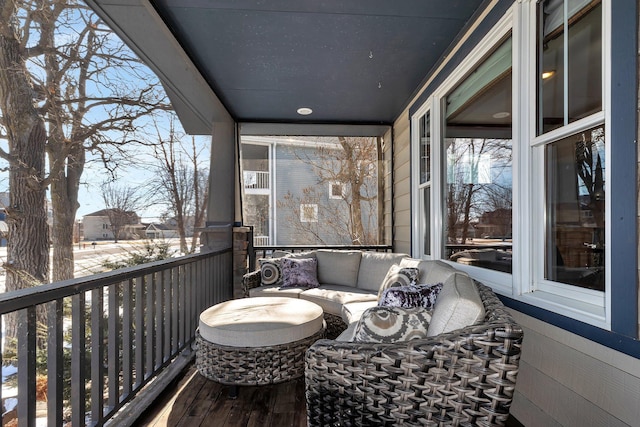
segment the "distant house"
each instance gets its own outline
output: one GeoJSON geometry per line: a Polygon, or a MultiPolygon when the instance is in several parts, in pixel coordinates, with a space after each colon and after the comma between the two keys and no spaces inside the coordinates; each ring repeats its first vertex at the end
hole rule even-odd
{"type": "Polygon", "coordinates": [[[171,225],[158,223],[150,223],[145,229],[145,237],[149,239],[157,239],[176,238],[180,236],[177,229],[171,225]]]}
{"type": "MultiPolygon", "coordinates": [[[[111,209],[103,209],[83,216],[84,240],[110,240],[115,238],[114,233],[114,229],[112,223],[113,213],[117,210],[111,209]]],[[[142,238],[144,234],[144,227],[140,221],[140,217],[135,212],[129,211],[117,216],[121,219],[122,225],[118,239],[127,240],[142,238]]]]}

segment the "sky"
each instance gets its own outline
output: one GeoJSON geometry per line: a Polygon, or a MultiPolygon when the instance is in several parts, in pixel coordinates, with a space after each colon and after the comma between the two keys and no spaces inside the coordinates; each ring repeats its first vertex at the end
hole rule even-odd
{"type": "MultiPolygon", "coordinates": [[[[98,75],[94,83],[88,82],[87,86],[98,96],[123,96],[118,94],[136,94],[138,89],[146,86],[147,82],[157,80],[150,69],[143,64],[128,62],[117,68],[109,68],[106,73],[98,75]]],[[[126,146],[124,158],[117,159],[118,163],[115,185],[119,187],[141,187],[157,178],[153,170],[158,161],[153,158],[153,151],[138,144],[131,144],[126,146]],[[128,163],[135,159],[138,163],[134,165],[128,163]]],[[[101,183],[111,179],[100,159],[87,152],[87,162],[82,176],[79,197],[80,207],[77,212],[76,219],[80,219],[85,215],[105,208],[101,190],[101,183]]],[[[86,26],[87,16],[81,17],[77,14],[88,13],[72,9],[65,17],[65,25],[57,25],[56,45],[71,45],[86,26]]],[[[211,136],[195,136],[197,146],[201,148],[200,167],[209,169],[211,136]]],[[[122,50],[121,43],[115,33],[98,32],[106,37],[104,45],[108,49],[116,49],[120,55],[135,56],[127,47],[122,50]]],[[[150,222],[157,219],[167,208],[157,203],[137,212],[144,222],[150,222]]],[[[42,58],[36,57],[27,66],[37,81],[45,81],[44,64],[42,58]]],[[[158,120],[157,126],[160,130],[160,138],[166,139],[172,114],[164,114],[158,120]]],[[[98,122],[112,111],[98,109],[92,110],[85,118],[85,123],[98,122]]],[[[158,134],[154,127],[149,127],[147,135],[143,134],[126,135],[126,139],[151,140],[158,141],[158,134]]],[[[8,191],[8,171],[0,169],[0,187],[0,191],[8,191]]],[[[175,120],[175,132],[188,145],[191,141],[190,136],[186,136],[178,120],[175,120]]],[[[0,139],[0,147],[7,151],[7,142],[0,139]]],[[[119,140],[121,135],[105,135],[112,140],[119,140]]],[[[30,43],[38,40],[35,32],[31,38],[30,43]]],[[[100,56],[96,56],[96,62],[101,68],[100,56]]],[[[95,22],[95,15],[91,15],[90,21],[95,22]]],[[[0,160],[0,168],[7,166],[0,160]]],[[[69,80],[73,81],[76,76],[72,74],[69,80]]]]}

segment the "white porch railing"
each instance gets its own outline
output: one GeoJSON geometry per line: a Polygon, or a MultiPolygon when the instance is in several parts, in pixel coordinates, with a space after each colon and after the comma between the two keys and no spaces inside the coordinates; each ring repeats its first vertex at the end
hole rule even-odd
{"type": "Polygon", "coordinates": [[[259,171],[243,171],[244,185],[245,190],[269,190],[269,172],[259,171]]]}

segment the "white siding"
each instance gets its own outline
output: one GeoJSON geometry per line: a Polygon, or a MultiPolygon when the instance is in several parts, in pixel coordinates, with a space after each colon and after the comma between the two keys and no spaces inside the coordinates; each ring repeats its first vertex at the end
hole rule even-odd
{"type": "Polygon", "coordinates": [[[565,426],[615,426],[636,425],[640,419],[640,364],[636,359],[536,319],[514,311],[515,318],[524,328],[524,338],[519,376],[517,380],[516,393],[511,411],[514,416],[527,427],[560,425],[565,426]]]}

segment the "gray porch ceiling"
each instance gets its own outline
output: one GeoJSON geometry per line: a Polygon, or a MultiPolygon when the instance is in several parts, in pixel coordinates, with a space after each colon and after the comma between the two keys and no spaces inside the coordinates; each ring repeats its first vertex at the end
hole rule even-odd
{"type": "MultiPolygon", "coordinates": [[[[276,0],[89,0],[89,4],[97,10],[132,47],[148,62],[148,52],[155,42],[146,39],[154,36],[153,28],[163,24],[193,64],[207,85],[235,121],[254,123],[332,124],[347,125],[389,125],[399,116],[430,71],[439,61],[465,25],[481,5],[484,0],[328,0],[322,1],[276,0]],[[299,107],[310,107],[314,113],[304,117],[296,112],[299,107]],[[150,13],[157,15],[155,20],[146,18],[150,13]]],[[[168,72],[162,73],[162,61],[153,59],[177,109],[189,103],[188,96],[176,97],[179,87],[166,84],[168,80],[179,80],[168,72]]]]}

